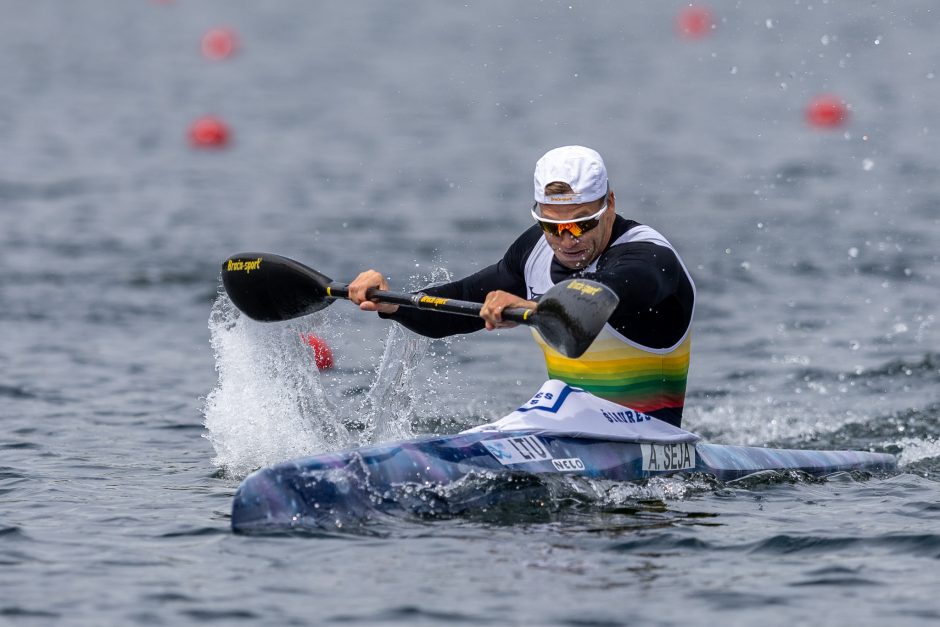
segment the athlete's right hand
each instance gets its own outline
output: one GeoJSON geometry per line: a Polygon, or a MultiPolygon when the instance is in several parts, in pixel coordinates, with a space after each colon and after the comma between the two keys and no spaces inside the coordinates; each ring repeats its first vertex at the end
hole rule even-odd
{"type": "Polygon", "coordinates": [[[361,310],[366,311],[374,311],[389,314],[396,312],[399,306],[394,304],[381,304],[373,302],[367,299],[366,293],[369,289],[388,290],[389,286],[383,274],[373,269],[370,269],[359,274],[348,286],[349,294],[349,300],[358,305],[361,310]]]}
{"type": "Polygon", "coordinates": [[[502,328],[511,328],[517,326],[516,322],[502,320],[502,312],[508,308],[524,308],[536,310],[538,305],[533,301],[528,301],[514,294],[500,290],[496,290],[488,293],[483,303],[479,314],[485,321],[485,329],[490,330],[502,328]]]}

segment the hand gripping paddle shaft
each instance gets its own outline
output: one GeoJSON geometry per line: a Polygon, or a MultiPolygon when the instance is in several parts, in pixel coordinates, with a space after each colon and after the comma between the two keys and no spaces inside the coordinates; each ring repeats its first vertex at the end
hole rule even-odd
{"type": "MultiPolygon", "coordinates": [[[[223,264],[222,278],[225,291],[238,309],[252,319],[265,322],[282,321],[308,315],[326,307],[335,300],[348,298],[348,284],[338,283],[317,271],[289,258],[269,253],[241,253],[228,258],[223,264]]],[[[503,319],[536,328],[547,343],[567,357],[578,358],[585,352],[600,332],[619,302],[617,295],[603,284],[585,279],[570,279],[555,285],[542,296],[535,310],[520,308],[505,309],[502,313],[503,319]]],[[[478,316],[483,304],[432,296],[419,292],[414,294],[369,289],[368,298],[374,302],[469,316],[478,316]]]]}

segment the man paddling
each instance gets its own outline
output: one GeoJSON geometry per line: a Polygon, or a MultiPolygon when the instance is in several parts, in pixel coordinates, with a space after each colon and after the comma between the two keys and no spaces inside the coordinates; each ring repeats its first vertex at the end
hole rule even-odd
{"type": "Polygon", "coordinates": [[[654,229],[617,215],[614,191],[609,186],[606,168],[599,153],[581,146],[566,146],[550,150],[537,162],[534,175],[534,205],[531,211],[536,224],[519,236],[500,261],[466,278],[423,290],[429,295],[484,303],[479,318],[434,313],[366,300],[367,289],[389,290],[385,275],[375,270],[364,271],[349,284],[349,299],[366,311],[375,311],[422,335],[437,338],[480,330],[513,327],[515,323],[501,320],[505,308],[537,308],[539,297],[555,284],[570,278],[589,278],[610,287],[620,298],[619,305],[587,352],[576,360],[566,357],[547,345],[536,332],[532,333],[544,353],[549,376],[587,390],[596,395],[680,426],[691,350],[690,329],[696,292],[692,278],[672,245],[654,229]]]}

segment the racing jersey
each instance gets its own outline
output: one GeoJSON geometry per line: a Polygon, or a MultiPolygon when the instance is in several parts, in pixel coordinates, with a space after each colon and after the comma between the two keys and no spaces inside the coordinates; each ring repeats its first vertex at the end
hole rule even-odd
{"type": "MultiPolygon", "coordinates": [[[[544,353],[549,376],[587,390],[596,395],[680,426],[690,359],[691,335],[690,330],[695,298],[695,286],[679,255],[664,237],[653,229],[617,215],[608,245],[595,261],[583,269],[571,270],[558,262],[538,225],[534,225],[517,238],[500,261],[462,279],[422,290],[432,296],[482,302],[490,291],[503,290],[535,302],[554,284],[570,278],[585,278],[603,283],[617,293],[620,301],[604,328],[585,354],[577,359],[567,358],[547,345],[533,328],[533,334],[544,353]]],[[[431,312],[401,307],[393,314],[381,314],[422,335],[437,338],[480,330],[486,325],[481,318],[431,312]]]]}

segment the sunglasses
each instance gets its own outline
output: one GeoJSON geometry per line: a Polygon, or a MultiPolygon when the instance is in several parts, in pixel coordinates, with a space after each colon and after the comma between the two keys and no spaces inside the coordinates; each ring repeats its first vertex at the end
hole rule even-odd
{"type": "Polygon", "coordinates": [[[606,210],[608,206],[606,199],[597,213],[586,217],[569,220],[555,220],[543,218],[537,213],[538,203],[534,205],[531,212],[533,217],[539,224],[542,229],[546,234],[561,237],[566,230],[574,237],[578,238],[597,227],[603,214],[606,210]]]}

